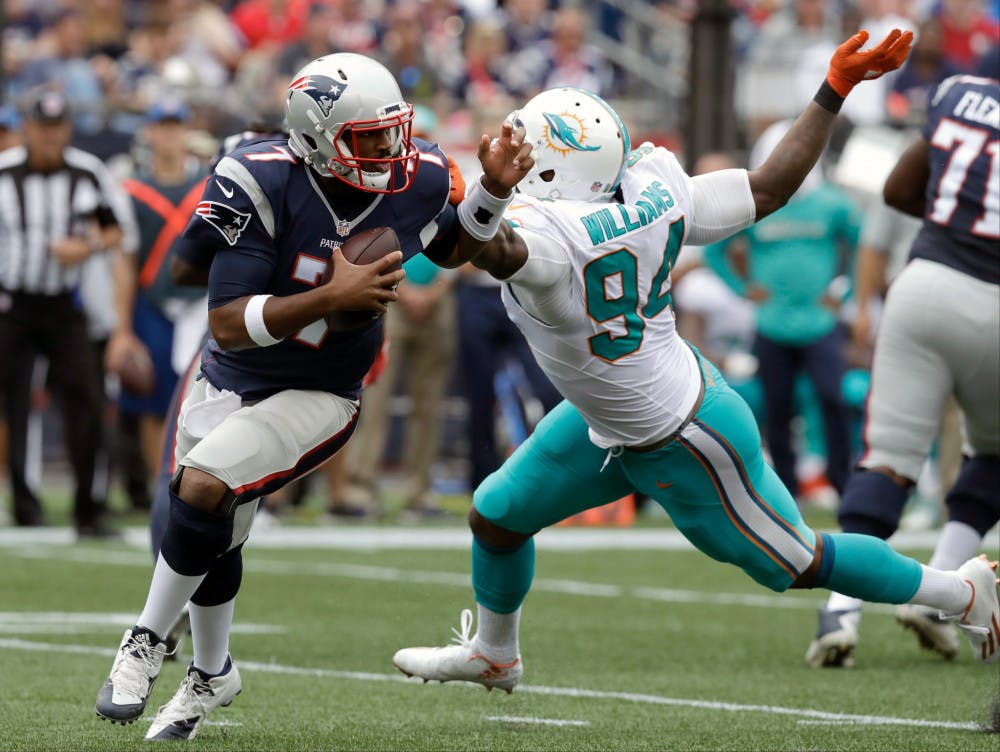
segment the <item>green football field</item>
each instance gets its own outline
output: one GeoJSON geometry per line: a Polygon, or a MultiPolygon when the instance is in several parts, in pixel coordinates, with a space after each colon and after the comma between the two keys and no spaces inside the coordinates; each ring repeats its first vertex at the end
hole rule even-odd
{"type": "MultiPolygon", "coordinates": [[[[978,664],[967,647],[952,664],[918,649],[914,638],[897,627],[887,607],[866,610],[856,669],[816,671],[805,667],[802,657],[814,629],[821,592],[770,594],[741,573],[678,544],[676,533],[653,526],[628,531],[560,530],[544,532],[538,542],[536,582],[521,619],[525,683],[511,695],[470,685],[425,684],[395,672],[390,657],[399,646],[445,644],[463,607],[472,607],[466,531],[458,524],[440,528],[286,526],[258,536],[246,549],[244,585],[237,606],[232,652],[243,673],[243,692],[230,707],[215,712],[190,748],[210,750],[987,750],[1000,751],[1000,735],[984,733],[1000,683],[998,667],[978,664]]],[[[182,677],[184,663],[166,663],[144,719],[122,727],[95,718],[93,705],[125,626],[131,625],[144,600],[151,567],[143,529],[134,526],[124,543],[77,545],[66,529],[0,531],[0,750],[132,750],[145,746],[142,738],[155,707],[167,701],[182,677]]]]}

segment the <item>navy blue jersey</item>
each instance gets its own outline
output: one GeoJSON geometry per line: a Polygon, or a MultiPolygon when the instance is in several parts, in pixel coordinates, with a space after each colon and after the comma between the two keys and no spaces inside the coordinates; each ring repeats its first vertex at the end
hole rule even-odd
{"type": "Polygon", "coordinates": [[[923,225],[914,243],[910,257],[935,261],[994,284],[1000,284],[1000,140],[1000,84],[999,80],[961,75],[949,78],[942,82],[933,95],[924,136],[930,146],[930,174],[926,191],[926,207],[923,225]]]}
{"type": "MultiPolygon", "coordinates": [[[[201,201],[184,235],[204,248],[208,239],[216,249],[209,277],[209,308],[215,308],[247,295],[266,294],[285,296],[307,291],[320,282],[332,252],[354,234],[375,227],[392,226],[400,241],[405,260],[427,248],[438,235],[451,235],[458,218],[448,202],[450,182],[447,159],[435,145],[415,139],[422,156],[412,186],[400,194],[375,194],[354,190],[331,192],[314,172],[292,153],[286,138],[277,136],[246,143],[220,160],[208,182],[201,201]]],[[[355,399],[359,394],[361,382],[378,353],[382,338],[381,318],[362,329],[349,332],[329,332],[322,318],[274,346],[226,352],[210,339],[203,353],[202,372],[216,388],[232,390],[252,401],[286,389],[324,390],[355,399]]]]}

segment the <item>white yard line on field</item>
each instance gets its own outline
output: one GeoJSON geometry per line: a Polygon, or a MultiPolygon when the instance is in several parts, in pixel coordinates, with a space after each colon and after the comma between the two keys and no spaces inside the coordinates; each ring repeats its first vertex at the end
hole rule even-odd
{"type": "MultiPolygon", "coordinates": [[[[124,629],[134,624],[136,613],[39,612],[29,611],[14,612],[10,611],[0,611],[0,634],[60,634],[107,633],[108,626],[124,629]]],[[[246,623],[234,623],[232,627],[232,634],[279,634],[288,631],[286,626],[246,623]]]]}
{"type": "Polygon", "coordinates": [[[592,725],[590,721],[581,720],[553,719],[519,716],[484,716],[485,720],[505,723],[528,724],[533,724],[559,726],[588,726],[592,725]]]}
{"type": "MultiPolygon", "coordinates": [[[[520,693],[564,697],[569,697],[731,712],[742,712],[797,717],[801,719],[871,725],[934,728],[974,731],[981,729],[977,723],[838,713],[801,708],[688,699],[638,693],[603,691],[579,688],[530,685],[521,685],[516,689],[520,693]]],[[[307,676],[317,678],[381,682],[405,682],[412,681],[398,674],[374,673],[303,667],[241,660],[239,666],[241,671],[307,676]]],[[[0,638],[0,649],[53,653],[70,653],[106,657],[113,657],[118,649],[83,645],[54,644],[16,639],[0,638]]]]}
{"type": "MultiPolygon", "coordinates": [[[[428,527],[348,526],[334,527],[289,525],[265,530],[253,531],[247,548],[312,548],[352,550],[468,550],[472,535],[466,527],[428,527]]],[[[555,527],[543,530],[534,537],[539,550],[568,551],[619,550],[695,550],[678,530],[659,528],[597,528],[555,527]]],[[[10,528],[0,528],[0,547],[45,545],[74,546],[79,543],[72,528],[10,528]]],[[[896,549],[933,548],[937,539],[937,531],[898,531],[889,541],[896,549]]],[[[123,531],[127,545],[149,550],[149,531],[147,527],[129,527],[123,531]]]]}
{"type": "MultiPolygon", "coordinates": [[[[716,592],[640,586],[628,586],[549,578],[535,578],[532,590],[595,598],[614,598],[627,597],[651,601],[769,608],[775,609],[815,610],[819,604],[819,597],[805,592],[784,594],[716,592]]],[[[470,576],[466,573],[432,571],[343,563],[291,561],[256,559],[251,555],[244,558],[244,571],[272,575],[334,577],[370,581],[391,582],[471,588],[470,576]]],[[[105,566],[112,565],[152,568],[150,560],[140,553],[83,548],[42,547],[9,548],[2,553],[23,558],[67,561],[105,566]]],[[[893,613],[893,607],[881,604],[865,604],[868,613],[893,613]]]]}

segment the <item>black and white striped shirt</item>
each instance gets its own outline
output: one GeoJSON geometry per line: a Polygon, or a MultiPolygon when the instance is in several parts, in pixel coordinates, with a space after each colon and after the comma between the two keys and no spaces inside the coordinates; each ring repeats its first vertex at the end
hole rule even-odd
{"type": "Polygon", "coordinates": [[[52,172],[36,172],[27,165],[27,149],[19,146],[0,152],[0,289],[47,295],[56,295],[73,291],[80,284],[82,264],[65,268],[50,253],[50,245],[80,231],[81,223],[95,220],[103,227],[118,225],[127,233],[123,246],[134,244],[134,229],[128,199],[106,167],[96,156],[72,147],[64,151],[65,166],[52,172]]]}

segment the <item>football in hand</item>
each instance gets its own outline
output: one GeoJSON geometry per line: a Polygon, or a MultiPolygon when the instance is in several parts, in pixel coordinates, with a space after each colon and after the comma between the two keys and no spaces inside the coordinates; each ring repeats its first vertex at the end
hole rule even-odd
{"type": "MultiPolygon", "coordinates": [[[[400,250],[400,244],[397,236],[393,229],[388,227],[380,227],[361,232],[348,239],[340,248],[346,260],[355,265],[366,265],[377,261],[390,253],[400,250]]],[[[372,310],[340,310],[329,313],[324,318],[331,331],[348,331],[364,327],[382,315],[376,311],[372,310]]],[[[326,285],[333,277],[335,264],[331,260],[328,264],[321,283],[326,285]]],[[[396,264],[386,271],[394,271],[401,268],[401,264],[396,264]]]]}
{"type": "Polygon", "coordinates": [[[127,350],[117,370],[117,375],[122,389],[133,396],[144,397],[149,396],[155,389],[156,378],[154,364],[146,348],[135,347],[127,350]]]}

